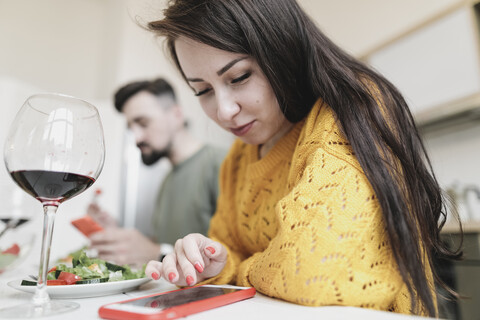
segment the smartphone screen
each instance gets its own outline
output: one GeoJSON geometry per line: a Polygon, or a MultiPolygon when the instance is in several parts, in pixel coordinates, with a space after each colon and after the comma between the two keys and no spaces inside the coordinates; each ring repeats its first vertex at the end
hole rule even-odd
{"type": "Polygon", "coordinates": [[[147,307],[159,309],[164,309],[173,307],[188,303],[232,293],[242,289],[238,289],[217,287],[200,286],[202,287],[195,287],[184,290],[180,290],[147,298],[125,302],[121,303],[125,305],[147,307]]]}

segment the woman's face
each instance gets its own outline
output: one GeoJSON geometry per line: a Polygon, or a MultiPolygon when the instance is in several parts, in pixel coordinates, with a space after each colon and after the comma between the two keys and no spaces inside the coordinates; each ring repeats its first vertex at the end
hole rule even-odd
{"type": "Polygon", "coordinates": [[[181,36],[175,43],[175,49],[181,67],[189,84],[198,98],[203,109],[208,116],[224,129],[233,133],[246,143],[256,145],[262,145],[263,155],[293,126],[285,117],[279,107],[278,102],[269,82],[256,61],[247,55],[226,52],[181,36]]]}

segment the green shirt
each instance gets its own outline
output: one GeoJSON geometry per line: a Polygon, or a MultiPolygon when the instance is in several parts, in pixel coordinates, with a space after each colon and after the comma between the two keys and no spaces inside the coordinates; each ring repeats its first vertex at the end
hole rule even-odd
{"type": "Polygon", "coordinates": [[[204,146],[190,158],[173,167],[164,180],[158,195],[153,218],[154,230],[157,242],[174,244],[176,240],[185,236],[190,233],[199,233],[207,235],[210,220],[216,209],[216,203],[218,195],[218,171],[227,151],[211,146],[204,146]]]}

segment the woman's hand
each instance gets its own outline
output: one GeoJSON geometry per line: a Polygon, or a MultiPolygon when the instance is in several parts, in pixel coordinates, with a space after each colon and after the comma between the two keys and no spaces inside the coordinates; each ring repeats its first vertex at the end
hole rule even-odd
{"type": "Polygon", "coordinates": [[[162,262],[156,261],[150,261],[147,265],[145,273],[153,279],[157,280],[161,277],[172,283],[181,286],[191,286],[206,279],[218,275],[223,269],[227,260],[227,252],[224,246],[200,234],[190,234],[185,237],[176,241],[174,251],[166,256],[162,262]]]}

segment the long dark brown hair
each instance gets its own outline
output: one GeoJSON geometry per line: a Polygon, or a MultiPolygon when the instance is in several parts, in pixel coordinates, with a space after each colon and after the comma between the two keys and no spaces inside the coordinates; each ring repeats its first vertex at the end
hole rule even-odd
{"type": "Polygon", "coordinates": [[[414,313],[420,313],[421,304],[430,316],[436,315],[435,304],[425,266],[429,264],[438,282],[443,283],[436,274],[433,262],[434,255],[442,259],[460,259],[461,251],[452,251],[440,241],[440,230],[446,219],[446,203],[432,170],[430,162],[406,102],[397,89],[381,75],[346,53],[325,36],[294,0],[172,0],[164,12],[164,19],[148,23],[147,28],[160,36],[165,36],[170,54],[178,68],[182,72],[176,55],[174,43],[179,36],[184,36],[222,50],[249,55],[255,59],[269,80],[284,114],[289,121],[297,122],[306,117],[319,96],[335,111],[339,122],[375,192],[382,209],[386,227],[394,256],[398,265],[399,271],[411,294],[411,308],[414,313]]]}

